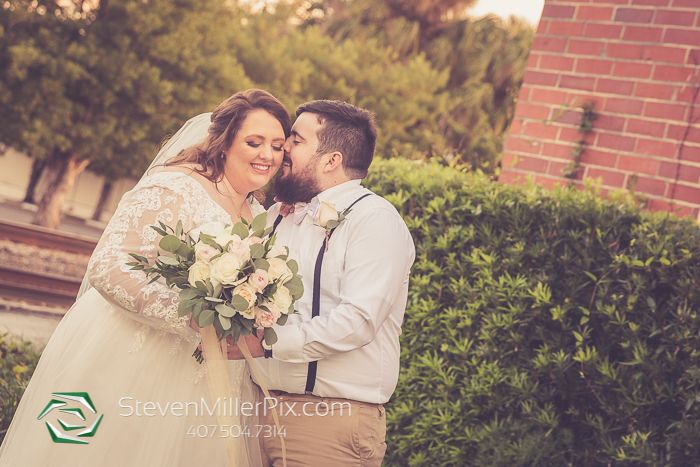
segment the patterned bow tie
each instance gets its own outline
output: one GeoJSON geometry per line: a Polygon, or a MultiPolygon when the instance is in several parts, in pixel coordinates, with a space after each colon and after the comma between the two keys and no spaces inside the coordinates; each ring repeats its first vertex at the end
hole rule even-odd
{"type": "Polygon", "coordinates": [[[296,203],[294,206],[295,209],[294,214],[294,221],[296,225],[301,224],[306,215],[309,214],[314,219],[320,205],[318,198],[314,198],[311,203],[296,203]]]}

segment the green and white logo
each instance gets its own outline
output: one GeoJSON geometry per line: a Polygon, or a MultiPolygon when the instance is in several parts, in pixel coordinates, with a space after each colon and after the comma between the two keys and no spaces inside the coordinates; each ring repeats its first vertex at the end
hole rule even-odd
{"type": "MultiPolygon", "coordinates": [[[[63,431],[59,430],[48,421],[45,422],[49,432],[54,442],[59,443],[84,444],[90,444],[86,440],[78,438],[90,437],[94,436],[103,417],[101,413],[89,427],[85,424],[86,418],[81,408],[67,408],[68,402],[57,399],[52,399],[38,417],[39,421],[54,409],[58,409],[59,412],[66,414],[65,418],[72,421],[76,421],[75,416],[83,423],[69,423],[58,417],[57,421],[63,431]],[[83,430],[77,433],[76,437],[65,434],[64,431],[69,432],[76,430],[83,430]]],[[[52,393],[52,397],[63,399],[80,403],[92,413],[97,414],[95,407],[89,396],[86,392],[68,392],[60,393],[52,393]]]]}

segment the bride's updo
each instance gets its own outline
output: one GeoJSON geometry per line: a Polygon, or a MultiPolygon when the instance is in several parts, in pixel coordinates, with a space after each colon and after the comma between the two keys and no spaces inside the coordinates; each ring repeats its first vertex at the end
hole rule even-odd
{"type": "Polygon", "coordinates": [[[281,102],[269,93],[259,89],[249,89],[234,94],[219,105],[211,114],[211,124],[208,130],[208,136],[202,143],[183,150],[175,157],[164,164],[165,166],[184,165],[191,165],[193,170],[214,183],[218,183],[223,179],[225,162],[223,156],[231,146],[237,133],[250,112],[259,109],[265,110],[279,121],[287,138],[291,131],[291,119],[286,109],[281,102]]]}

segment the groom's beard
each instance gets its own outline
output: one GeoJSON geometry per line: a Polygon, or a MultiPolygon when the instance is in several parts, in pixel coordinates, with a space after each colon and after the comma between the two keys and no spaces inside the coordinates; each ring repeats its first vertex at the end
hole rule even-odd
{"type": "Polygon", "coordinates": [[[295,174],[290,171],[287,175],[282,175],[276,178],[274,185],[274,192],[277,199],[283,203],[290,205],[300,202],[309,202],[322,191],[319,186],[314,173],[315,166],[318,161],[317,158],[312,158],[300,172],[295,174]]]}

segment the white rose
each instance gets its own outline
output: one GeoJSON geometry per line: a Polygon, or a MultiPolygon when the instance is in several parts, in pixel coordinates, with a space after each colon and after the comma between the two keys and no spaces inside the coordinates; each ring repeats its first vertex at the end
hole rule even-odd
{"type": "Polygon", "coordinates": [[[293,276],[292,272],[287,265],[286,261],[282,259],[278,258],[273,258],[268,260],[270,267],[268,271],[271,279],[273,280],[280,279],[282,284],[288,282],[293,276]]]}
{"type": "Polygon", "coordinates": [[[198,240],[200,233],[202,233],[213,236],[216,236],[222,232],[225,228],[225,224],[218,222],[209,222],[211,223],[204,224],[191,230],[189,234],[194,240],[198,240]]]}
{"type": "Polygon", "coordinates": [[[338,213],[335,208],[335,205],[323,202],[321,202],[317,215],[318,217],[318,221],[320,226],[325,228],[329,220],[338,220],[338,213]]]}
{"type": "Polygon", "coordinates": [[[228,232],[224,232],[220,234],[215,238],[216,243],[220,245],[223,249],[230,242],[237,240],[240,240],[240,236],[232,234],[228,232]]]}
{"type": "Polygon", "coordinates": [[[279,256],[288,255],[288,248],[279,244],[274,243],[267,255],[267,258],[275,258],[279,256]]]}
{"type": "Polygon", "coordinates": [[[249,308],[245,311],[239,313],[243,316],[248,319],[255,319],[255,310],[253,306],[257,299],[256,291],[248,284],[241,284],[234,288],[231,295],[238,295],[245,299],[248,303],[249,308]]]}
{"type": "Polygon", "coordinates": [[[213,284],[222,283],[220,284],[232,285],[236,282],[242,265],[240,260],[235,255],[228,253],[224,253],[224,254],[212,262],[211,278],[210,279],[213,284]]]}
{"type": "Polygon", "coordinates": [[[272,298],[275,304],[282,312],[286,314],[289,308],[293,302],[293,298],[291,294],[287,288],[282,286],[278,288],[272,298]]]}
{"type": "Polygon", "coordinates": [[[213,256],[214,256],[222,252],[218,250],[218,249],[204,243],[198,242],[194,247],[197,260],[205,262],[209,262],[213,256]]]}
{"type": "Polygon", "coordinates": [[[197,261],[190,267],[189,272],[188,281],[194,288],[196,281],[201,281],[203,282],[210,277],[210,268],[208,264],[204,262],[197,261]]]}
{"type": "Polygon", "coordinates": [[[234,239],[230,244],[228,248],[228,252],[235,255],[243,262],[250,260],[250,252],[249,245],[237,235],[233,235],[234,239]]]}

